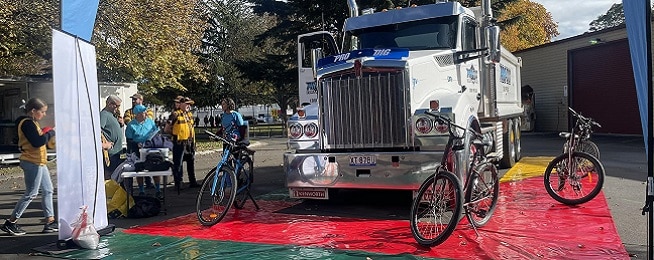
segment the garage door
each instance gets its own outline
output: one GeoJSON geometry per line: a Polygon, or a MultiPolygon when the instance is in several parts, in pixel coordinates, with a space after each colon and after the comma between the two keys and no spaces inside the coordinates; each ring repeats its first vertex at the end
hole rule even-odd
{"type": "Polygon", "coordinates": [[[569,103],[571,107],[585,115],[591,117],[601,124],[602,128],[594,129],[599,133],[628,134],[642,134],[635,86],[629,49],[628,40],[620,40],[615,42],[601,43],[585,48],[569,51],[570,68],[568,77],[570,89],[569,103]]]}

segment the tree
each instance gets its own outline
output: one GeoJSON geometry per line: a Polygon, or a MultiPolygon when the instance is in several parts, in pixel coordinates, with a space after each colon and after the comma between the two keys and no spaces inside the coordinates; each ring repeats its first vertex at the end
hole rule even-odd
{"type": "MultiPolygon", "coordinates": [[[[593,32],[626,24],[625,23],[625,17],[622,3],[613,4],[605,14],[598,16],[598,18],[594,20],[589,24],[590,28],[589,27],[589,32],[593,32]]],[[[654,6],[653,4],[652,12],[654,12],[654,6]]]]}
{"type": "Polygon", "coordinates": [[[551,39],[559,35],[558,26],[554,21],[550,13],[540,4],[532,2],[528,0],[520,0],[506,5],[504,9],[499,12],[498,19],[500,21],[513,20],[513,22],[504,25],[501,34],[501,43],[509,51],[516,51],[551,42],[551,39]]]}
{"type": "Polygon", "coordinates": [[[12,0],[0,0],[0,77],[10,77],[46,74],[50,73],[51,67],[51,28],[59,28],[59,22],[59,0],[42,1],[12,0]]]}
{"type": "Polygon", "coordinates": [[[184,1],[168,0],[157,0],[144,2],[136,0],[100,0],[92,42],[96,47],[98,67],[98,76],[101,81],[138,81],[140,91],[150,94],[156,93],[162,89],[169,88],[180,90],[187,90],[181,81],[185,78],[202,80],[205,76],[197,58],[196,54],[199,49],[205,22],[199,0],[184,1]]]}
{"type": "Polygon", "coordinates": [[[190,90],[189,94],[196,97],[196,105],[201,106],[217,106],[221,99],[227,97],[233,98],[239,105],[248,104],[256,104],[269,101],[265,96],[260,94],[263,90],[261,85],[243,76],[243,72],[236,66],[238,62],[255,59],[258,55],[262,55],[262,51],[254,45],[254,38],[270,27],[269,17],[257,15],[253,12],[250,4],[246,1],[206,0],[204,4],[207,11],[208,25],[204,31],[202,43],[198,56],[200,61],[203,65],[208,76],[208,81],[189,83],[195,87],[190,90]]]}

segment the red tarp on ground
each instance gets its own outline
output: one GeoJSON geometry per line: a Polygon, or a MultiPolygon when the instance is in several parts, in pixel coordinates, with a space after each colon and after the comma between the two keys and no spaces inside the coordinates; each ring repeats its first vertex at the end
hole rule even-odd
{"type": "Polygon", "coordinates": [[[382,220],[284,214],[274,212],[297,204],[298,202],[258,200],[261,210],[257,212],[251,207],[241,210],[233,210],[219,223],[211,227],[201,226],[193,214],[127,230],[126,233],[198,238],[203,239],[269,244],[307,246],[349,250],[356,250],[395,255],[408,254],[425,257],[480,259],[504,259],[509,258],[532,259],[536,258],[551,259],[630,259],[621,241],[602,192],[588,203],[576,206],[567,206],[554,201],[544,189],[542,177],[533,177],[519,181],[501,183],[497,209],[489,223],[479,230],[479,238],[464,219],[446,242],[434,248],[422,248],[413,240],[408,220],[382,220]]]}

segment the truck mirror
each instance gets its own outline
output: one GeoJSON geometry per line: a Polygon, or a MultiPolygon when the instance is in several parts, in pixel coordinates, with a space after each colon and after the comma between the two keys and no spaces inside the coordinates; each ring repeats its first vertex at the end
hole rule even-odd
{"type": "Polygon", "coordinates": [[[317,64],[319,59],[323,58],[323,53],[321,48],[317,48],[315,49],[311,49],[311,61],[313,74],[313,78],[316,79],[317,77],[317,64]]]}
{"type": "Polygon", "coordinates": [[[486,35],[488,50],[489,55],[488,58],[490,62],[498,63],[500,60],[501,55],[500,50],[500,41],[499,37],[500,33],[500,30],[498,26],[490,26],[486,28],[486,35]]]}

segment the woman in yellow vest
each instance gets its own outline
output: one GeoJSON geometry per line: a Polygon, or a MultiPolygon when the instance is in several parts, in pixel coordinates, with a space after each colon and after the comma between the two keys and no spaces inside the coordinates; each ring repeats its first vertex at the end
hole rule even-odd
{"type": "Polygon", "coordinates": [[[47,159],[47,154],[46,147],[49,141],[54,138],[55,134],[54,128],[43,131],[38,123],[46,114],[48,107],[46,103],[40,99],[36,98],[32,98],[25,105],[26,116],[19,117],[16,121],[19,139],[18,145],[21,152],[20,161],[20,166],[24,172],[24,178],[26,187],[26,191],[17,203],[10,217],[0,229],[12,235],[24,235],[26,232],[16,223],[28,206],[37,196],[39,192],[39,187],[42,191],[42,205],[46,222],[42,232],[47,233],[58,231],[58,224],[54,217],[53,195],[54,190],[49,171],[46,165],[47,159]]]}

